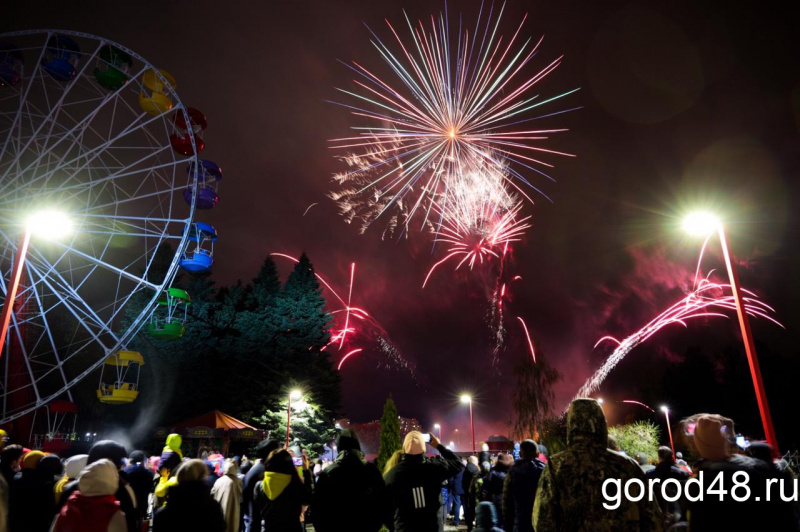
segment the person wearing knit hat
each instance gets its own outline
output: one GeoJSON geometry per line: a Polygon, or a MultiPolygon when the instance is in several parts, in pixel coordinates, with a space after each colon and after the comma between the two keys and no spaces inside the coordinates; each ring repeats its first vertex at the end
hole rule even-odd
{"type": "Polygon", "coordinates": [[[537,489],[542,472],[545,468],[545,464],[537,458],[539,453],[539,448],[535,441],[528,439],[520,443],[520,458],[514,463],[506,477],[506,482],[503,489],[503,503],[501,509],[503,513],[503,520],[508,530],[519,532],[533,532],[531,518],[537,489]]]}
{"type": "Polygon", "coordinates": [[[62,499],[65,485],[70,482],[77,480],[78,476],[87,463],[88,455],[84,454],[79,454],[68,458],[65,462],[64,467],[65,474],[56,484],[54,488],[55,498],[58,507],[62,506],[67,501],[62,499]]]}
{"type": "Polygon", "coordinates": [[[703,498],[689,501],[689,521],[692,532],[702,532],[724,530],[754,530],[763,529],[766,522],[769,530],[796,532],[800,529],[794,510],[795,503],[783,501],[777,497],[767,497],[768,481],[779,479],[769,462],[735,453],[734,434],[734,422],[729,418],[716,414],[702,413],[682,420],[683,434],[690,434],[689,442],[702,459],[696,465],[698,469],[697,477],[703,481],[705,492],[703,498]],[[745,481],[749,488],[749,496],[736,502],[732,496],[732,490],[720,499],[718,495],[710,496],[709,485],[728,490],[735,485],[735,480],[739,482],[745,481]]]}
{"type": "Polygon", "coordinates": [[[58,515],[53,525],[51,532],[124,532],[128,530],[125,517],[114,494],[118,491],[119,483],[118,467],[110,460],[103,458],[88,464],[79,476],[78,482],[79,489],[73,493],[58,515]]]}
{"type": "Polygon", "coordinates": [[[45,471],[38,468],[45,455],[42,451],[34,450],[29,452],[22,458],[22,468],[11,484],[9,494],[9,532],[47,532],[56,512],[53,488],[54,484],[52,476],[48,479],[45,471]]]}
{"type": "Polygon", "coordinates": [[[338,454],[335,460],[320,473],[313,496],[313,524],[317,532],[335,532],[342,529],[342,516],[346,516],[347,530],[353,532],[376,532],[381,528],[382,520],[381,510],[385,507],[385,484],[379,471],[375,465],[365,460],[356,431],[350,429],[343,429],[337,439],[338,454]]]}
{"type": "Polygon", "coordinates": [[[391,513],[387,518],[387,527],[397,532],[438,532],[440,524],[439,512],[441,505],[441,489],[443,482],[458,474],[464,467],[459,457],[443,445],[434,435],[430,434],[430,445],[440,453],[440,459],[429,459],[425,457],[426,444],[423,435],[415,430],[406,435],[403,444],[403,454],[399,463],[385,474],[385,480],[391,513]]]}

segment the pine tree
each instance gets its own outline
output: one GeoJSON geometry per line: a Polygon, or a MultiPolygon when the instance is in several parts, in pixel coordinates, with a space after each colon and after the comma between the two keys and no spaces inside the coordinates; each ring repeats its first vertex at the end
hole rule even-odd
{"type": "Polygon", "coordinates": [[[398,411],[394,402],[390,394],[385,403],[381,420],[380,444],[377,461],[377,465],[380,471],[382,471],[386,463],[396,451],[402,448],[401,434],[398,411]]]}
{"type": "Polygon", "coordinates": [[[513,428],[512,435],[519,440],[536,437],[537,433],[541,433],[545,419],[551,414],[554,399],[553,386],[561,379],[561,374],[554,368],[547,363],[547,359],[540,353],[537,363],[526,356],[515,368],[516,387],[512,395],[513,407],[516,414],[516,421],[513,428]]]}
{"type": "Polygon", "coordinates": [[[312,264],[304,252],[275,300],[275,316],[280,329],[278,337],[278,347],[284,355],[288,355],[302,351],[318,351],[327,344],[330,338],[329,327],[331,315],[325,311],[325,301],[312,264]]]}

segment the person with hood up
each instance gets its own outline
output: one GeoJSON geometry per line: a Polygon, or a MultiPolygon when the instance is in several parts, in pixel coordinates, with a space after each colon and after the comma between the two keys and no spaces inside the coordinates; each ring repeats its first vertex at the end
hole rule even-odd
{"type": "Polygon", "coordinates": [[[149,501],[149,494],[153,491],[154,477],[153,473],[147,466],[147,458],[144,452],[136,450],[132,452],[129,457],[128,464],[123,470],[129,484],[135,495],[137,510],[141,519],[144,520],[147,516],[149,501]]]}
{"type": "Polygon", "coordinates": [[[175,476],[175,472],[183,460],[183,455],[181,450],[182,440],[181,436],[179,434],[174,433],[167,435],[166,444],[163,449],[159,464],[159,469],[166,469],[170,472],[169,476],[171,477],[175,476]]]}
{"type": "MultiPolygon", "coordinates": [[[[490,502],[494,505],[495,509],[502,509],[503,499],[503,492],[507,475],[514,463],[513,456],[506,453],[502,453],[498,455],[496,462],[485,479],[482,486],[481,500],[490,502]]],[[[505,528],[503,525],[502,513],[498,512],[500,528],[505,528]]]]}
{"type": "Polygon", "coordinates": [[[380,530],[385,506],[385,483],[377,467],[365,460],[357,435],[352,429],[343,429],[338,437],[336,443],[339,454],[335,460],[320,473],[313,499],[312,509],[314,520],[314,527],[317,532],[335,532],[342,529],[344,517],[348,530],[354,532],[374,532],[380,530]]]}
{"type": "Polygon", "coordinates": [[[384,523],[393,532],[438,532],[440,525],[439,512],[441,505],[441,489],[443,482],[459,473],[464,467],[459,457],[443,445],[434,435],[430,433],[430,445],[439,451],[440,458],[428,460],[425,456],[426,444],[421,433],[417,431],[411,431],[405,437],[403,444],[403,454],[399,463],[384,476],[389,504],[384,523]]]}
{"type": "Polygon", "coordinates": [[[226,532],[239,532],[242,491],[242,481],[238,476],[238,471],[235,461],[231,460],[226,460],[223,465],[223,474],[215,483],[211,490],[211,495],[219,504],[222,510],[226,523],[226,532]]]}
{"type": "Polygon", "coordinates": [[[175,476],[176,484],[169,489],[167,504],[155,512],[153,523],[153,532],[176,532],[180,531],[203,532],[226,532],[226,522],[219,504],[211,496],[205,481],[207,474],[207,468],[204,462],[198,459],[193,459],[182,463],[177,470],[175,476]]]}
{"type": "Polygon", "coordinates": [[[273,452],[264,464],[264,480],[255,486],[253,505],[263,521],[264,532],[301,532],[304,528],[301,519],[305,507],[311,503],[311,492],[309,487],[305,484],[293,462],[291,453],[285,450],[279,450],[273,452]]]}
{"type": "Polygon", "coordinates": [[[253,499],[256,485],[263,481],[265,472],[264,465],[267,459],[272,452],[280,448],[280,444],[277,440],[265,439],[260,442],[255,448],[256,461],[252,463],[243,480],[242,511],[244,526],[244,532],[261,532],[262,527],[258,511],[254,508],[253,499]]]}
{"type": "MultiPolygon", "coordinates": [[[[606,509],[602,504],[610,502],[603,496],[602,485],[606,479],[618,479],[623,487],[630,479],[637,479],[646,485],[645,477],[638,465],[631,459],[608,449],[608,430],[605,416],[600,405],[595,399],[581,398],[571,401],[567,416],[567,449],[551,457],[540,479],[534,505],[533,525],[536,532],[588,532],[611,531],[642,532],[661,531],[663,527],[660,510],[654,501],[649,501],[646,495],[637,502],[631,501],[621,494],[619,507],[613,510],[606,509]]],[[[637,495],[636,489],[632,487],[630,494],[637,495]]]]}
{"type": "Polygon", "coordinates": [[[68,458],[65,462],[64,467],[65,474],[56,484],[54,488],[55,501],[58,508],[63,506],[67,500],[64,496],[64,487],[71,482],[76,481],[82,470],[86,467],[88,455],[84,454],[79,454],[68,458]]]}
{"type": "Polygon", "coordinates": [[[538,459],[538,446],[535,441],[529,439],[522,442],[519,449],[520,458],[514,464],[506,477],[503,493],[503,505],[504,523],[508,532],[534,532],[531,520],[538,482],[546,465],[538,459]]]}
{"type": "MultiPolygon", "coordinates": [[[[734,425],[731,419],[715,414],[698,414],[683,421],[684,427],[694,425],[694,430],[690,442],[702,459],[698,465],[698,477],[702,475],[705,491],[702,500],[689,500],[689,525],[692,532],[702,532],[724,530],[763,530],[765,523],[769,523],[769,529],[784,532],[797,532],[798,526],[791,502],[773,498],[767,503],[766,490],[767,480],[775,477],[769,463],[758,459],[734,453],[734,425]],[[750,496],[742,501],[737,501],[729,494],[720,501],[718,496],[711,496],[708,486],[720,475],[721,486],[727,489],[734,484],[733,475],[739,472],[747,473],[750,496]]],[[[742,482],[741,475],[736,478],[742,482]]]]}
{"type": "Polygon", "coordinates": [[[503,532],[503,530],[496,525],[498,525],[497,510],[491,502],[482,502],[477,505],[476,527],[473,532],[503,532]]]}
{"type": "Polygon", "coordinates": [[[44,532],[48,531],[55,513],[53,482],[48,483],[45,473],[38,467],[45,454],[37,450],[32,450],[22,457],[21,470],[15,478],[9,488],[9,516],[8,527],[11,532],[44,532]]]}
{"type": "Polygon", "coordinates": [[[74,491],[60,511],[54,522],[50,532],[128,532],[125,516],[115,495],[119,487],[118,469],[109,459],[100,459],[87,466],[80,474],[78,480],[78,490],[74,491]]]}
{"type": "MultiPolygon", "coordinates": [[[[127,524],[130,531],[141,531],[142,522],[137,510],[135,493],[129,485],[125,474],[122,470],[127,453],[124,445],[112,440],[100,440],[91,447],[87,459],[87,466],[101,459],[108,459],[117,467],[119,478],[118,490],[115,495],[120,503],[120,508],[125,514],[127,524]]],[[[65,484],[62,500],[66,501],[78,487],[78,480],[65,484]]]]}

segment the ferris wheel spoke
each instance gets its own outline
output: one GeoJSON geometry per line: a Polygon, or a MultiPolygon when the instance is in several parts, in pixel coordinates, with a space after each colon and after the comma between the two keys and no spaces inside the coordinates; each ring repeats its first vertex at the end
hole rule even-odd
{"type": "MultiPolygon", "coordinates": [[[[64,139],[72,137],[76,131],[82,131],[90,122],[96,118],[109,102],[121,100],[119,91],[107,94],[96,108],[79,121],[69,130],[65,133],[63,137],[54,144],[44,153],[41,156],[45,155],[57,147],[64,139]]],[[[148,68],[144,67],[131,77],[130,82],[139,78],[148,68]]],[[[21,104],[18,112],[21,112],[24,105],[27,105],[27,101],[21,104]]],[[[138,113],[140,120],[146,113],[138,113]]],[[[28,84],[28,89],[34,84],[28,84]]],[[[30,164],[36,164],[35,160],[30,164]]]]}
{"type": "MultiPolygon", "coordinates": [[[[46,312],[37,290],[33,290],[36,302],[39,309],[45,332],[58,368],[64,384],[65,386],[67,383],[67,378],[58,355],[58,348],[54,340],[48,321],[46,312]]],[[[72,396],[71,391],[68,391],[69,399],[72,400],[72,396]]],[[[31,276],[30,269],[29,267],[29,277],[31,276]]]]}
{"type": "MultiPolygon", "coordinates": [[[[30,139],[23,148],[23,152],[39,134],[42,129],[49,123],[50,125],[48,134],[52,134],[52,130],[56,123],[55,119],[58,115],[64,101],[78,84],[73,82],[67,85],[65,89],[63,89],[60,97],[53,106],[49,106],[49,112],[39,126],[33,133],[30,139]]],[[[43,86],[43,93],[47,98],[48,88],[45,78],[45,74],[39,68],[38,70],[43,86]]],[[[76,79],[82,77],[91,62],[86,61],[77,75],[76,79]]],[[[95,58],[102,45],[96,47],[94,52],[90,55],[90,60],[95,58]]],[[[2,177],[2,179],[8,178],[6,172],[2,177]]],[[[34,162],[38,165],[41,157],[34,162]]]]}
{"type": "MultiPolygon", "coordinates": [[[[116,136],[97,146],[85,153],[81,154],[77,157],[65,162],[65,165],[69,166],[74,164],[81,159],[87,157],[87,164],[95,158],[88,159],[89,154],[97,156],[119,140],[159,120],[163,120],[164,113],[142,121],[147,115],[146,113],[140,113],[135,121],[133,121],[116,136]]],[[[93,120],[108,102],[114,100],[121,95],[115,93],[109,95],[106,100],[91,113],[65,133],[63,137],[42,153],[22,171],[27,171],[37,164],[40,159],[49,153],[78,130],[83,130],[84,127],[93,120]]],[[[28,184],[32,184],[41,179],[49,177],[52,173],[47,173],[29,181],[28,184]]],[[[7,177],[8,169],[3,177],[7,177]]],[[[142,70],[138,75],[142,74],[144,70],[142,70]]],[[[1,193],[4,188],[0,188],[1,193]]],[[[16,193],[16,189],[11,191],[16,193]]]]}
{"type": "Polygon", "coordinates": [[[37,274],[39,283],[47,287],[54,296],[60,300],[64,307],[76,318],[86,331],[90,333],[97,342],[103,345],[100,338],[92,328],[88,326],[87,322],[91,322],[99,329],[109,335],[113,340],[117,340],[116,333],[113,332],[103,319],[99,317],[91,307],[68,285],[59,272],[52,272],[51,276],[59,282],[57,287],[34,266],[30,269],[37,274]],[[65,295],[57,288],[61,288],[67,295],[65,295]]]}

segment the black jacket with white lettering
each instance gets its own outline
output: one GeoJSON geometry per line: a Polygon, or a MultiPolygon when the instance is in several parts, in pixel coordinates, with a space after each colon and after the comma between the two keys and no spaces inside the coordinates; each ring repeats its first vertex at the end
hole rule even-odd
{"type": "Polygon", "coordinates": [[[438,448],[441,457],[429,459],[422,455],[404,455],[399,463],[385,475],[385,479],[388,496],[391,503],[391,509],[385,520],[386,527],[395,532],[438,532],[439,528],[437,513],[441,504],[440,496],[443,482],[457,474],[464,468],[459,457],[440,444],[438,448]]]}

